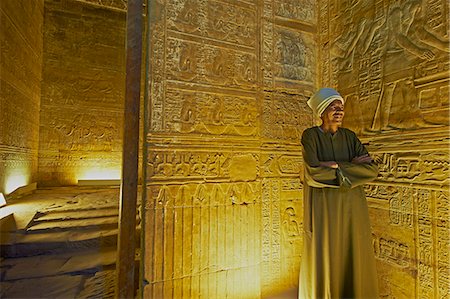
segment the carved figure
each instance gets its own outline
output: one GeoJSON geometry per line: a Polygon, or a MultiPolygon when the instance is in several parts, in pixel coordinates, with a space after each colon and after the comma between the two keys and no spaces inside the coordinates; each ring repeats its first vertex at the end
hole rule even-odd
{"type": "Polygon", "coordinates": [[[388,38],[388,52],[394,52],[403,49],[422,59],[430,60],[434,59],[436,55],[429,47],[439,51],[450,52],[448,40],[428,30],[425,25],[426,21],[424,20],[421,0],[409,0],[402,7],[396,6],[391,9],[388,19],[388,34],[394,38],[388,38]]]}

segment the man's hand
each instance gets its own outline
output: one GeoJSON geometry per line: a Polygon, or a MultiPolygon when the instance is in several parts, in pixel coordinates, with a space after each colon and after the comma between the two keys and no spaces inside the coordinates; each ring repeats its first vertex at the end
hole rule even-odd
{"type": "Polygon", "coordinates": [[[336,169],[338,168],[338,164],[334,161],[322,161],[324,162],[320,162],[320,166],[324,167],[328,167],[336,169]]]}
{"type": "Polygon", "coordinates": [[[367,154],[365,155],[364,155],[357,157],[353,158],[351,162],[357,164],[371,163],[373,161],[371,157],[367,154]]]}

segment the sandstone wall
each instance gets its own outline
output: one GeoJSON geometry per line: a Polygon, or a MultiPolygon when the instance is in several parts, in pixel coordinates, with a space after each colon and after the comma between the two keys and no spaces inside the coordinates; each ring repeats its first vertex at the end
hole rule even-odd
{"type": "Polygon", "coordinates": [[[380,165],[380,175],[377,181],[367,186],[373,231],[373,243],[377,261],[381,298],[448,298],[450,281],[449,255],[450,251],[449,152],[449,2],[440,0],[417,0],[397,1],[393,0],[351,1],[321,0],[319,22],[320,40],[319,44],[321,65],[319,76],[321,84],[337,87],[347,99],[345,125],[357,131],[364,140],[380,165]]]}
{"type": "Polygon", "coordinates": [[[120,179],[121,164],[124,88],[125,34],[125,13],[126,3],[122,1],[105,1],[45,0],[44,46],[42,96],[40,122],[39,157],[39,185],[76,184],[78,179],[120,179]]]}
{"type": "Polygon", "coordinates": [[[39,136],[39,113],[41,93],[41,75],[43,48],[42,34],[43,30],[43,0],[25,1],[5,0],[0,2],[0,43],[1,47],[0,68],[0,192],[8,194],[19,187],[36,181],[37,175],[38,144],[39,136]]]}
{"type": "Polygon", "coordinates": [[[150,95],[145,123],[147,133],[144,148],[147,163],[144,169],[147,184],[144,206],[144,239],[142,254],[145,281],[144,296],[148,298],[256,298],[297,286],[302,242],[302,189],[299,173],[301,165],[301,154],[299,143],[301,132],[312,124],[311,114],[306,104],[307,98],[316,87],[316,1],[271,0],[155,0],[150,2],[152,35],[150,57],[150,95]]]}

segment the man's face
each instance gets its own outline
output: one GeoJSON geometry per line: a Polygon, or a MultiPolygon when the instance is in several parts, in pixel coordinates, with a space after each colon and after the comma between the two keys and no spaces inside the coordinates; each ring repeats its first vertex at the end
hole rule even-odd
{"type": "Polygon", "coordinates": [[[341,125],[343,120],[344,114],[344,106],[340,100],[334,100],[325,110],[322,115],[321,118],[324,123],[324,124],[337,125],[341,125]]]}

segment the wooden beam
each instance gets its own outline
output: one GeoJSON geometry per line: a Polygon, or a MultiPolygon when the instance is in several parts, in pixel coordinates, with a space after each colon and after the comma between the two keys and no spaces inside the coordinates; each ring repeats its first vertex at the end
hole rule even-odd
{"type": "Polygon", "coordinates": [[[122,171],[119,223],[118,246],[118,254],[116,268],[116,298],[135,298],[135,262],[136,240],[136,218],[138,175],[139,131],[140,99],[140,90],[141,74],[143,11],[143,0],[128,0],[127,4],[126,37],[126,75],[123,140],[122,171]]]}

